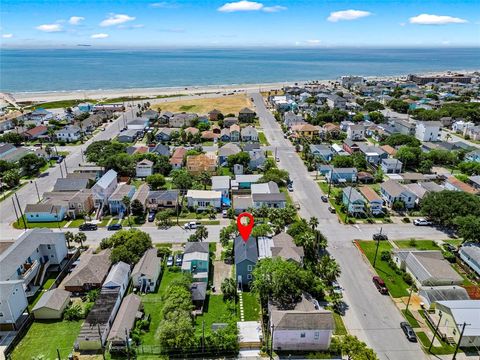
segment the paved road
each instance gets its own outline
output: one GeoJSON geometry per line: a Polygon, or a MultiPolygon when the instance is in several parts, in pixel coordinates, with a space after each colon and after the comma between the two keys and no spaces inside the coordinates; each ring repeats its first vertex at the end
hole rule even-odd
{"type": "MultiPolygon", "coordinates": [[[[308,218],[313,215],[319,219],[319,229],[325,234],[329,241],[329,250],[339,263],[342,269],[342,273],[339,280],[340,284],[345,288],[344,298],[349,307],[344,318],[347,327],[351,333],[356,335],[374,349],[381,359],[395,360],[426,359],[425,355],[418,344],[413,344],[407,341],[399,325],[403,318],[389,297],[380,295],[372,283],[371,279],[373,275],[371,268],[363,259],[350,240],[357,238],[371,239],[372,233],[378,231],[378,226],[347,226],[339,224],[335,215],[329,213],[326,204],[322,203],[320,198],[322,194],[318,186],[308,173],[301,159],[295,154],[293,146],[284,138],[280,127],[266,107],[260,94],[252,94],[260,122],[271,145],[277,148],[277,155],[280,159],[280,167],[288,170],[294,183],[293,198],[301,204],[301,216],[308,218]]],[[[390,224],[383,227],[391,238],[408,238],[409,234],[413,234],[417,237],[435,238],[440,236],[445,239],[445,235],[431,228],[413,228],[411,224],[399,225],[390,224]]]]}

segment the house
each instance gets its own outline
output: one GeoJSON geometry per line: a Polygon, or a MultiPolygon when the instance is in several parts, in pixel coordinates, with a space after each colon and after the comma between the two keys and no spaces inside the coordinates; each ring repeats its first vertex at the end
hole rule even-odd
{"type": "Polygon", "coordinates": [[[219,139],[224,142],[228,142],[231,141],[230,130],[229,128],[224,128],[223,130],[222,128],[220,134],[219,139]]]}
{"type": "Polygon", "coordinates": [[[264,150],[260,148],[256,149],[252,149],[248,151],[247,151],[250,157],[249,165],[248,166],[252,169],[254,170],[260,167],[261,167],[265,164],[266,158],[264,150]]]}
{"type": "Polygon", "coordinates": [[[245,175],[240,175],[240,174],[235,176],[235,179],[232,180],[231,183],[232,190],[243,190],[250,189],[252,184],[258,182],[262,177],[263,176],[259,174],[245,175]]]}
{"type": "Polygon", "coordinates": [[[50,290],[44,293],[39,300],[32,309],[35,319],[39,320],[54,319],[61,319],[64,311],[70,301],[70,294],[69,292],[59,288],[55,288],[57,289],[50,290]]]}
{"type": "Polygon", "coordinates": [[[352,154],[358,151],[360,151],[360,144],[349,139],[346,139],[343,143],[342,148],[343,146],[343,150],[349,154],[352,154]]]}
{"type": "Polygon", "coordinates": [[[272,246],[270,247],[271,257],[280,257],[285,260],[295,262],[299,264],[303,264],[304,251],[303,247],[296,246],[291,236],[285,232],[281,232],[272,238],[272,246]]]}
{"type": "Polygon", "coordinates": [[[127,122],[127,129],[137,130],[138,132],[143,133],[149,126],[150,121],[149,120],[148,118],[138,118],[127,122]]]}
{"type": "Polygon", "coordinates": [[[227,117],[223,119],[223,126],[224,128],[228,128],[232,126],[233,125],[238,125],[239,121],[237,117],[227,117]]]}
{"type": "Polygon", "coordinates": [[[187,149],[183,147],[179,147],[174,150],[174,151],[169,161],[172,166],[173,169],[178,169],[182,168],[183,164],[184,158],[187,152],[187,149]]]}
{"type": "Polygon", "coordinates": [[[148,111],[143,112],[143,117],[151,121],[156,121],[158,119],[159,115],[160,114],[156,111],[151,109],[146,110],[148,111]]]}
{"type": "Polygon", "coordinates": [[[218,210],[221,209],[222,203],[222,192],[218,191],[202,190],[188,190],[186,197],[187,199],[187,203],[189,208],[193,208],[200,211],[207,210],[212,207],[218,210]]]}
{"type": "Polygon", "coordinates": [[[359,188],[360,192],[367,201],[369,206],[370,213],[374,215],[377,215],[382,213],[383,203],[383,201],[381,197],[371,188],[367,186],[363,186],[359,188]]]}
{"type": "Polygon", "coordinates": [[[192,137],[199,133],[200,131],[200,130],[194,127],[187,127],[189,128],[185,128],[184,130],[187,135],[191,135],[192,137]]]}
{"type": "Polygon", "coordinates": [[[77,192],[68,200],[68,216],[75,219],[78,216],[86,214],[90,214],[94,208],[94,201],[92,191],[91,189],[85,189],[77,192]]]}
{"type": "Polygon", "coordinates": [[[346,208],[348,213],[355,216],[365,214],[365,200],[361,194],[354,188],[349,186],[342,189],[342,201],[346,208]]]}
{"type": "Polygon", "coordinates": [[[230,137],[230,141],[235,142],[241,141],[240,140],[240,128],[237,124],[233,124],[229,127],[230,137]]]}
{"type": "Polygon", "coordinates": [[[469,242],[462,244],[459,251],[459,255],[463,262],[474,271],[478,275],[476,276],[480,276],[480,246],[478,243],[469,242]]]}
{"type": "Polygon", "coordinates": [[[49,204],[47,203],[38,203],[36,204],[27,204],[25,208],[25,217],[29,223],[62,221],[65,217],[67,209],[65,206],[49,204]]]}
{"type": "Polygon", "coordinates": [[[263,207],[272,208],[285,208],[286,204],[286,195],[282,192],[277,192],[279,193],[253,194],[252,195],[253,208],[258,209],[263,207]]]}
{"type": "Polygon", "coordinates": [[[155,135],[155,139],[158,141],[163,142],[170,141],[173,133],[178,132],[178,129],[172,128],[160,128],[156,134],[155,135]]]}
{"type": "Polygon", "coordinates": [[[291,111],[284,113],[284,117],[283,124],[289,128],[290,128],[295,125],[305,124],[306,123],[302,115],[300,114],[296,114],[291,111]]]}
{"type": "Polygon", "coordinates": [[[218,158],[218,164],[221,166],[226,163],[227,160],[230,155],[235,155],[241,152],[242,151],[238,145],[231,143],[227,143],[218,149],[218,154],[217,152],[218,158]]]}
{"type": "Polygon", "coordinates": [[[243,122],[250,123],[254,121],[256,116],[256,113],[252,110],[246,107],[242,109],[239,112],[238,118],[240,122],[243,122]]]}
{"type": "Polygon", "coordinates": [[[113,265],[103,283],[102,289],[118,289],[121,299],[127,290],[130,277],[131,270],[130,265],[121,261],[113,265]]]}
{"type": "Polygon", "coordinates": [[[342,146],[338,144],[335,143],[331,145],[331,148],[335,155],[342,156],[346,156],[351,155],[346,151],[344,149],[342,144],[342,146]]]}
{"type": "Polygon", "coordinates": [[[136,141],[138,134],[138,130],[132,129],[128,129],[120,132],[117,138],[118,141],[122,143],[132,143],[136,141]]]}
{"type": "Polygon", "coordinates": [[[217,125],[213,125],[212,124],[211,129],[213,133],[218,135],[221,134],[221,128],[217,125]]]}
{"type": "Polygon", "coordinates": [[[381,168],[382,170],[385,174],[400,173],[402,172],[403,163],[400,160],[391,158],[383,158],[381,162],[381,168]]]}
{"type": "Polygon", "coordinates": [[[234,253],[235,271],[237,278],[237,283],[240,288],[248,288],[253,279],[252,273],[253,269],[257,262],[258,258],[257,242],[255,238],[250,236],[246,242],[241,236],[236,236],[234,243],[234,253]]]}
{"type": "Polygon", "coordinates": [[[50,266],[62,268],[67,254],[67,247],[64,233],[54,232],[49,229],[38,228],[28,230],[18,237],[15,242],[5,243],[6,247],[0,253],[0,312],[4,316],[0,316],[0,331],[17,330],[23,321],[22,316],[28,304],[27,298],[35,295],[39,287],[43,284],[45,275],[50,266]]]}
{"type": "Polygon", "coordinates": [[[449,176],[445,181],[444,185],[446,190],[459,191],[463,191],[472,194],[476,194],[479,192],[475,188],[461,181],[455,177],[453,176],[449,176]]]}
{"type": "Polygon", "coordinates": [[[147,208],[151,210],[157,210],[163,208],[176,208],[178,203],[178,199],[179,191],[177,190],[159,190],[157,191],[150,191],[147,198],[146,203],[147,208]]]}
{"type": "Polygon", "coordinates": [[[435,304],[435,315],[432,320],[434,321],[439,319],[438,331],[439,335],[447,341],[458,343],[461,336],[461,341],[459,345],[462,347],[477,348],[480,346],[480,300],[451,300],[449,301],[437,301],[435,304]],[[442,315],[440,319],[440,312],[442,315]]]}
{"type": "Polygon", "coordinates": [[[381,184],[381,196],[391,208],[396,201],[404,202],[403,203],[406,209],[410,209],[415,207],[417,196],[407,188],[403,185],[394,180],[389,180],[381,184]]]}
{"type": "Polygon", "coordinates": [[[335,94],[329,94],[326,99],[326,102],[329,107],[329,108],[334,109],[334,108],[338,109],[343,110],[346,108],[347,100],[340,96],[335,94]]]}
{"type": "Polygon", "coordinates": [[[374,165],[376,166],[380,164],[383,159],[387,159],[389,155],[380,148],[376,146],[372,146],[364,144],[360,144],[359,147],[360,152],[363,153],[368,164],[374,165]]]}
{"type": "Polygon", "coordinates": [[[402,119],[396,118],[394,118],[391,122],[391,124],[396,132],[398,132],[402,134],[407,135],[415,136],[416,130],[416,125],[413,123],[402,119]]]}
{"type": "Polygon", "coordinates": [[[127,210],[123,201],[126,196],[131,200],[135,192],[135,187],[124,183],[120,184],[109,198],[108,201],[109,206],[109,210],[112,215],[117,214],[123,215],[127,210]]]}
{"type": "Polygon", "coordinates": [[[419,121],[416,125],[415,133],[415,137],[422,142],[426,141],[433,142],[440,140],[440,129],[442,125],[440,121],[419,121]]]}
{"type": "Polygon", "coordinates": [[[317,144],[310,144],[310,150],[311,154],[317,157],[326,162],[330,162],[333,158],[334,153],[329,145],[317,144]]]}
{"type": "Polygon", "coordinates": [[[78,191],[86,189],[88,185],[89,181],[87,178],[71,178],[66,177],[68,178],[58,178],[55,183],[54,186],[53,191],[56,192],[65,192],[78,191]]]}
{"type": "Polygon", "coordinates": [[[185,245],[182,264],[182,271],[186,272],[191,274],[194,282],[208,282],[209,262],[209,244],[206,242],[187,242],[185,245]]]}
{"type": "Polygon", "coordinates": [[[330,182],[334,183],[353,183],[357,182],[357,177],[358,173],[356,168],[336,168],[332,167],[326,170],[325,178],[329,184],[330,182]]]}
{"type": "Polygon", "coordinates": [[[182,112],[184,113],[177,113],[175,114],[171,117],[170,118],[168,122],[170,127],[176,128],[187,127],[192,126],[193,121],[198,118],[197,114],[191,113],[186,113],[182,112]]]}
{"type": "Polygon", "coordinates": [[[337,137],[340,133],[340,128],[338,125],[331,123],[325,123],[322,128],[322,131],[324,135],[328,135],[330,138],[335,137],[337,137]]]}
{"type": "Polygon", "coordinates": [[[242,141],[248,141],[257,142],[258,140],[258,133],[255,127],[251,126],[247,126],[242,129],[241,130],[241,137],[242,141]]]}
{"type": "Polygon", "coordinates": [[[219,120],[219,116],[221,117],[223,116],[222,112],[216,109],[212,109],[208,114],[209,118],[209,120],[214,121],[215,121],[219,120]]]}
{"type": "Polygon", "coordinates": [[[133,269],[131,276],[132,278],[132,286],[142,293],[147,293],[154,292],[159,281],[159,277],[161,272],[161,258],[157,256],[157,248],[151,248],[146,251],[138,262],[133,269]]]}
{"type": "Polygon", "coordinates": [[[315,137],[319,136],[321,128],[318,126],[313,125],[309,124],[301,124],[299,125],[293,125],[291,129],[294,134],[298,137],[303,138],[313,139],[315,137]]]}
{"type": "Polygon", "coordinates": [[[55,132],[55,136],[58,141],[73,142],[75,142],[79,140],[82,136],[82,132],[80,128],[80,127],[73,125],[67,125],[62,129],[55,132]]]}
{"type": "Polygon", "coordinates": [[[251,194],[263,194],[280,193],[278,185],[275,182],[271,181],[267,183],[256,183],[251,185],[251,194]]]}
{"type": "Polygon", "coordinates": [[[139,296],[134,294],[128,294],[123,300],[116,315],[115,319],[108,334],[107,342],[108,342],[110,351],[115,350],[124,351],[127,346],[127,334],[130,334],[133,329],[139,313],[143,307],[142,302],[139,296]]]}
{"type": "Polygon", "coordinates": [[[105,249],[96,254],[92,250],[88,250],[81,255],[79,259],[79,263],[65,279],[62,285],[65,290],[76,293],[82,293],[94,289],[100,288],[108,273],[111,263],[110,259],[111,251],[110,249],[105,249]]]}
{"type": "Polygon", "coordinates": [[[470,128],[469,128],[464,131],[464,136],[470,138],[470,140],[479,141],[480,141],[480,126],[475,126],[470,128]]]}
{"type": "Polygon", "coordinates": [[[419,289],[418,293],[420,298],[424,304],[425,309],[430,309],[432,305],[439,301],[446,300],[471,300],[465,288],[461,286],[448,286],[423,286],[419,289]]]}
{"type": "Polygon", "coordinates": [[[106,205],[108,199],[113,193],[117,187],[117,172],[111,169],[106,173],[93,185],[92,190],[93,195],[96,208],[102,207],[106,205]]]}
{"type": "Polygon", "coordinates": [[[173,117],[174,114],[172,112],[168,111],[164,111],[159,114],[159,123],[162,124],[168,124],[171,117],[173,117]]]}
{"type": "Polygon", "coordinates": [[[216,169],[217,165],[217,155],[210,153],[206,154],[193,155],[187,156],[186,163],[186,167],[189,173],[193,175],[197,175],[203,172],[213,173],[216,169]]]}
{"type": "Polygon", "coordinates": [[[365,132],[366,130],[365,125],[359,124],[352,124],[348,126],[347,131],[347,139],[354,141],[360,141],[365,139],[365,132]]]}
{"type": "Polygon", "coordinates": [[[223,198],[230,198],[230,180],[231,180],[229,176],[212,176],[211,179],[212,184],[211,189],[214,191],[220,191],[221,193],[223,198]]]}
{"type": "Polygon", "coordinates": [[[219,134],[218,134],[213,131],[210,131],[206,130],[208,131],[202,131],[201,135],[201,139],[207,141],[214,141],[214,142],[219,138],[219,134]]]}
{"type": "Polygon", "coordinates": [[[398,267],[410,273],[415,282],[422,286],[462,285],[463,279],[455,270],[453,270],[448,261],[444,259],[442,252],[438,250],[425,250],[393,249],[393,258],[398,267]]]}
{"type": "Polygon", "coordinates": [[[33,140],[37,139],[43,135],[44,135],[48,133],[48,129],[47,126],[43,125],[38,125],[33,128],[26,131],[22,133],[22,136],[26,138],[28,140],[33,140]]]}
{"type": "Polygon", "coordinates": [[[170,151],[169,147],[163,144],[158,144],[154,147],[150,147],[148,152],[153,153],[162,156],[170,157],[170,151]]]}
{"type": "Polygon", "coordinates": [[[200,315],[203,313],[203,309],[207,294],[207,282],[193,282],[190,286],[190,290],[192,298],[192,302],[195,308],[195,315],[200,315]]]}
{"type": "Polygon", "coordinates": [[[390,156],[392,156],[392,157],[396,155],[397,151],[396,149],[389,145],[383,145],[379,147],[384,151],[390,156]]]}
{"type": "Polygon", "coordinates": [[[470,152],[468,152],[465,156],[465,161],[471,161],[480,162],[480,149],[478,150],[474,150],[470,152]]]}
{"type": "Polygon", "coordinates": [[[272,348],[276,350],[289,351],[319,351],[328,349],[330,345],[332,335],[335,329],[335,323],[332,312],[324,309],[320,307],[317,301],[307,294],[303,294],[301,300],[289,309],[277,304],[270,303],[268,307],[269,325],[273,330],[272,348]]]}
{"type": "Polygon", "coordinates": [[[136,164],[136,177],[139,178],[144,178],[153,174],[153,162],[147,159],[144,159],[142,160],[136,164]]]}

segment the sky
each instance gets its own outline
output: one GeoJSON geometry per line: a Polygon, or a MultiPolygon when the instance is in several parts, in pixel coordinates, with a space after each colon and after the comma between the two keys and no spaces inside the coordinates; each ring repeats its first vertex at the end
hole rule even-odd
{"type": "Polygon", "coordinates": [[[96,0],[1,0],[0,11],[0,44],[4,47],[71,47],[81,45],[97,47],[287,47],[408,47],[480,46],[480,0],[391,0],[375,1],[286,0],[230,1],[204,0],[150,1],[140,0],[118,1],[96,0]]]}

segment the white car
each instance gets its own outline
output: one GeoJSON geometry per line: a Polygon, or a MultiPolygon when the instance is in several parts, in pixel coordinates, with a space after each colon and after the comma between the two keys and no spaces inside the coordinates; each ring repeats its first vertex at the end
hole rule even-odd
{"type": "Polygon", "coordinates": [[[193,221],[188,223],[187,222],[184,226],[184,229],[196,229],[198,226],[197,222],[193,221]]]}
{"type": "Polygon", "coordinates": [[[423,218],[419,218],[421,219],[415,219],[413,223],[417,226],[428,226],[432,225],[432,222],[427,220],[423,218]]]}
{"type": "Polygon", "coordinates": [[[222,213],[222,217],[224,218],[228,218],[228,211],[227,210],[223,210],[222,213]]]}

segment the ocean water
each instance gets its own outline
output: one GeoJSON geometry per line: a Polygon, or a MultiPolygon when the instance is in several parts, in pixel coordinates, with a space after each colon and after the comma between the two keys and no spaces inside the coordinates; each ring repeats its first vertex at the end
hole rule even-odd
{"type": "Polygon", "coordinates": [[[78,48],[74,49],[2,49],[0,53],[0,90],[12,92],[85,90],[131,88],[174,87],[198,85],[247,84],[310,80],[334,79],[347,74],[369,76],[382,76],[446,70],[471,70],[480,68],[480,48],[381,49],[197,49],[151,50],[78,48]]]}

